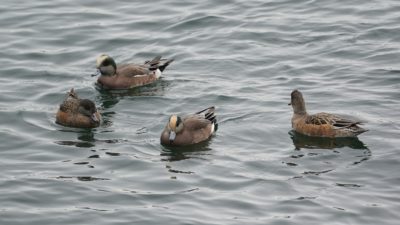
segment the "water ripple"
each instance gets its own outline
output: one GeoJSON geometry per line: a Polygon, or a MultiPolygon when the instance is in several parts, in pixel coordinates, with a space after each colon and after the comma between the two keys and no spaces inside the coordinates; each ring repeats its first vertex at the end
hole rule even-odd
{"type": "Polygon", "coordinates": [[[339,2],[331,1],[242,1],[238,0],[210,1],[183,1],[169,0],[157,2],[103,1],[43,1],[29,2],[18,0],[4,3],[0,11],[0,97],[0,178],[1,224],[117,224],[327,224],[398,224],[398,165],[400,80],[398,63],[400,42],[398,13],[400,6],[396,0],[339,2]],[[294,89],[302,89],[309,112],[324,111],[350,115],[364,120],[369,131],[354,139],[327,139],[305,137],[291,131],[290,92],[294,89]],[[158,83],[141,88],[121,91],[104,91],[95,86],[95,58],[102,53],[107,53],[120,62],[143,62],[157,55],[175,59],[158,83]],[[172,113],[185,114],[195,112],[212,105],[216,105],[219,130],[209,141],[189,147],[177,148],[164,147],[159,144],[160,134],[172,113]],[[103,124],[95,129],[65,128],[55,123],[55,112],[70,88],[75,88],[80,96],[94,100],[104,119],[103,124]]]}

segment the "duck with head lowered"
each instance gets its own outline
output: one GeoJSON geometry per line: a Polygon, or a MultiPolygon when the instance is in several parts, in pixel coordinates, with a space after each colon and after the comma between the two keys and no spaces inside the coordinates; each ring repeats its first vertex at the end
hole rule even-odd
{"type": "Polygon", "coordinates": [[[125,64],[116,64],[113,58],[105,54],[102,54],[97,58],[96,63],[96,67],[101,76],[98,78],[97,83],[101,88],[106,89],[128,89],[145,85],[152,83],[158,80],[165,69],[174,59],[162,59],[160,55],[151,60],[149,60],[142,64],[135,64],[131,63],[125,64]]]}
{"type": "Polygon", "coordinates": [[[99,126],[101,121],[101,116],[96,107],[93,101],[86,99],[80,99],[73,88],[68,92],[66,97],[60,106],[56,114],[56,123],[64,126],[82,128],[94,128],[99,126]]]}
{"type": "Polygon", "coordinates": [[[160,140],[161,144],[166,145],[179,146],[183,146],[200,143],[207,140],[217,131],[218,127],[217,121],[215,113],[215,107],[210,107],[195,113],[187,115],[182,117],[178,115],[171,115],[167,124],[161,134],[160,140]]]}

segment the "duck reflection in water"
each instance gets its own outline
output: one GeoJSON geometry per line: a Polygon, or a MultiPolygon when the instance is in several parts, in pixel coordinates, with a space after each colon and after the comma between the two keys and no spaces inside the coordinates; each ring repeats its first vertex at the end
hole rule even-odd
{"type": "Polygon", "coordinates": [[[348,147],[354,149],[368,149],[367,146],[356,137],[335,138],[319,137],[315,137],[304,135],[292,130],[289,134],[297,151],[303,148],[312,149],[333,149],[337,148],[348,147]]]}
{"type": "Polygon", "coordinates": [[[191,166],[190,169],[184,171],[181,169],[176,169],[174,165],[179,161],[184,160],[188,160],[193,159],[208,160],[212,154],[209,152],[212,150],[209,146],[209,141],[205,141],[200,143],[187,146],[163,146],[160,155],[162,161],[166,162],[166,168],[168,172],[172,174],[171,179],[177,179],[177,174],[191,174],[196,173],[191,170],[195,169],[191,166]]]}
{"type": "Polygon", "coordinates": [[[162,146],[162,150],[160,155],[162,156],[162,161],[168,161],[170,162],[184,160],[193,158],[198,159],[207,160],[209,155],[211,155],[210,151],[212,150],[209,146],[209,141],[202,142],[197,144],[186,146],[162,146]]]}
{"type": "Polygon", "coordinates": [[[84,148],[90,148],[95,146],[94,141],[95,143],[94,134],[91,129],[82,129],[78,131],[76,130],[61,130],[59,131],[66,132],[73,132],[77,133],[78,137],[78,141],[66,141],[64,140],[54,142],[60,145],[73,146],[84,148]]]}
{"type": "Polygon", "coordinates": [[[97,134],[91,129],[79,129],[81,130],[75,129],[70,129],[68,130],[64,129],[59,131],[66,132],[71,132],[76,133],[78,137],[76,138],[79,139],[75,141],[65,140],[56,141],[54,142],[60,145],[73,146],[74,146],[82,148],[92,148],[96,146],[96,143],[106,143],[111,144],[115,143],[124,142],[124,140],[116,139],[110,139],[100,140],[95,138],[95,134],[97,134]]]}
{"type": "Polygon", "coordinates": [[[118,100],[113,104],[112,104],[108,107],[107,106],[109,105],[104,105],[104,107],[109,108],[116,104],[119,100],[119,98],[127,96],[163,96],[165,92],[165,90],[171,83],[172,82],[165,80],[161,79],[154,83],[145,85],[145,86],[128,89],[107,90],[103,89],[96,84],[96,89],[100,92],[102,99],[108,100],[111,99],[118,100]]]}
{"type": "MultiPolygon", "coordinates": [[[[345,147],[357,150],[362,150],[356,156],[356,160],[351,163],[355,165],[367,160],[371,157],[371,152],[366,145],[362,142],[356,137],[337,138],[317,137],[313,137],[304,135],[292,130],[289,133],[295,147],[295,150],[299,151],[302,149],[321,149],[332,150],[337,153],[339,153],[338,148],[345,148],[345,147]]],[[[314,152],[313,155],[318,155],[319,153],[314,152]]],[[[295,158],[299,156],[293,156],[295,158]]],[[[342,153],[347,152],[346,150],[342,153]]]]}

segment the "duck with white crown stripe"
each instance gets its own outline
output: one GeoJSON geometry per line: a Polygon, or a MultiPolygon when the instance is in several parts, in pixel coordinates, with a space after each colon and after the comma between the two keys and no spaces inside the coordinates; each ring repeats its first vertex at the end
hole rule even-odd
{"type": "Polygon", "coordinates": [[[215,107],[213,106],[193,114],[182,117],[176,115],[172,115],[169,120],[166,126],[161,135],[160,140],[161,144],[166,145],[173,145],[178,146],[194,144],[207,140],[217,131],[218,127],[217,121],[215,113],[215,107]]]}
{"type": "Polygon", "coordinates": [[[97,58],[96,63],[96,67],[101,75],[100,76],[97,81],[97,83],[101,88],[106,89],[128,89],[145,85],[152,83],[158,80],[167,66],[175,59],[162,59],[160,55],[151,60],[147,61],[143,64],[135,64],[131,63],[127,64],[116,64],[113,58],[105,54],[102,54],[97,58]]]}

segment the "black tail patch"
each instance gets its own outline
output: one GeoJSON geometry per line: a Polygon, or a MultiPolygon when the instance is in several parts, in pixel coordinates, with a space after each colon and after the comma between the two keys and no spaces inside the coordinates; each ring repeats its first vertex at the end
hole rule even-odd
{"type": "Polygon", "coordinates": [[[160,56],[156,56],[155,58],[150,61],[145,61],[145,65],[147,65],[151,71],[158,69],[162,72],[163,72],[168,65],[175,60],[173,59],[168,60],[166,59],[162,59],[162,57],[160,56]],[[163,63],[162,65],[160,64],[163,63]]]}
{"type": "Polygon", "coordinates": [[[213,106],[208,108],[207,108],[196,113],[196,114],[200,114],[204,112],[205,112],[205,118],[210,121],[214,124],[214,131],[217,131],[218,127],[217,119],[215,113],[215,107],[213,106]]]}
{"type": "Polygon", "coordinates": [[[169,59],[171,60],[167,60],[163,65],[159,66],[160,71],[163,72],[168,65],[174,61],[174,59],[169,59]]]}

